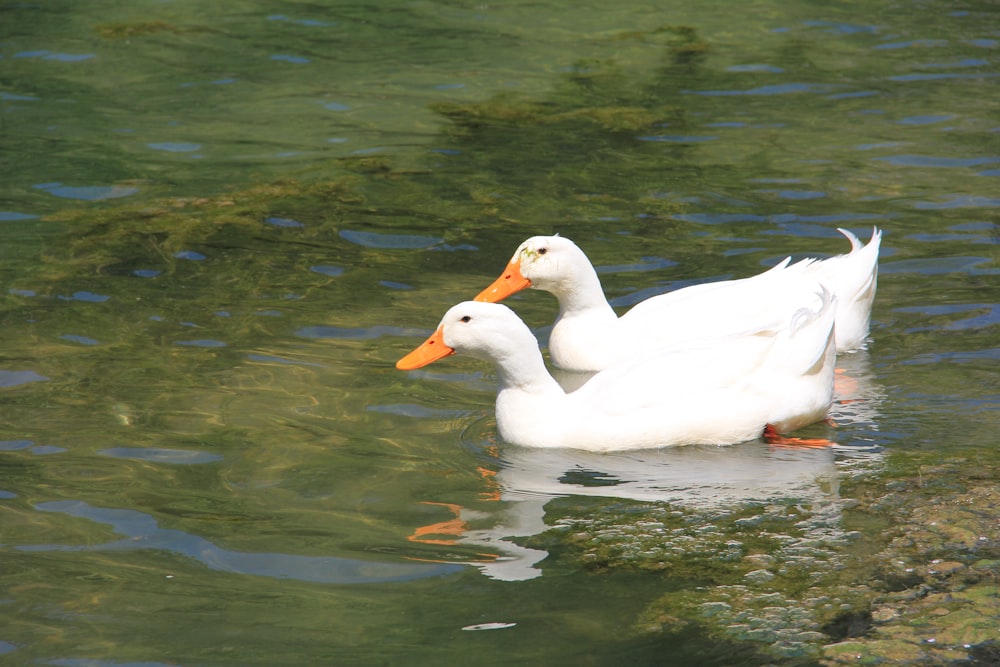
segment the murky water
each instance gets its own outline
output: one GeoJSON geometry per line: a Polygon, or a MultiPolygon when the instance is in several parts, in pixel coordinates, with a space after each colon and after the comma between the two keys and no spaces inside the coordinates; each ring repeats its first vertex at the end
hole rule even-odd
{"type": "MultiPolygon", "coordinates": [[[[1000,124],[995,96],[1000,25],[989,3],[877,3],[790,7],[779,4],[396,3],[321,5],[111,1],[8,5],[1,25],[0,338],[0,656],[11,664],[97,665],[508,664],[837,664],[866,659],[930,665],[989,652],[998,609],[997,438],[1000,124]],[[836,448],[694,447],[610,455],[520,449],[497,442],[492,414],[493,375],[481,362],[451,357],[419,372],[401,373],[392,364],[425,336],[448,307],[488,285],[524,237],[557,231],[589,252],[616,307],[689,283],[752,275],[786,256],[826,256],[847,250],[838,225],[867,236],[874,225],[886,231],[869,349],[844,357],[834,426],[814,425],[801,434],[836,439],[836,448]]],[[[532,291],[509,301],[543,339],[555,313],[552,297],[532,291]]]]}

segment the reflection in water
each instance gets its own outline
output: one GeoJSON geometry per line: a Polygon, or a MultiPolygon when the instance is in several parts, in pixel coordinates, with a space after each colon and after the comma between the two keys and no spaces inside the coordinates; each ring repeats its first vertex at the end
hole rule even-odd
{"type": "MultiPolygon", "coordinates": [[[[433,544],[466,544],[501,553],[474,563],[488,577],[508,581],[532,579],[543,574],[538,565],[549,553],[516,543],[516,539],[534,536],[552,528],[544,521],[548,501],[565,496],[604,497],[658,503],[700,512],[794,500],[810,506],[827,532],[839,522],[838,489],[843,469],[860,461],[870,463],[881,459],[880,448],[862,443],[821,448],[774,447],[756,441],[733,446],[692,446],[608,453],[598,453],[569,449],[545,449],[505,446],[492,464],[497,470],[481,469],[490,497],[503,505],[496,513],[475,512],[456,505],[440,503],[454,515],[452,519],[417,529],[411,540],[433,544]],[[488,528],[472,527],[488,523],[488,528]]],[[[883,390],[874,380],[866,351],[839,356],[837,388],[831,419],[840,426],[863,424],[875,429],[883,390]]],[[[469,433],[474,440],[482,437],[483,433],[469,433]]]]}
{"type": "MultiPolygon", "coordinates": [[[[0,228],[4,306],[0,507],[6,553],[0,648],[19,664],[290,664],[481,663],[606,664],[818,664],[832,638],[821,633],[790,648],[786,634],[822,623],[820,596],[846,615],[882,608],[877,590],[842,596],[833,579],[862,590],[885,564],[878,545],[901,528],[895,506],[868,503],[887,483],[921,474],[909,511],[968,481],[935,463],[959,457],[988,471],[997,461],[991,389],[997,380],[998,208],[995,98],[982,92],[998,75],[995,5],[930,1],[918,13],[897,2],[855,3],[849,16],[807,3],[765,2],[750,14],[675,2],[668,17],[656,3],[586,3],[567,13],[564,3],[313,3],[146,3],[143,13],[109,15],[106,3],[8,3],[0,55],[6,75],[0,100],[6,173],[0,228]],[[615,308],[685,284],[751,275],[805,246],[841,252],[834,227],[869,228],[886,227],[871,360],[892,401],[850,383],[870,379],[867,355],[842,356],[833,429],[813,429],[844,444],[832,450],[774,450],[759,444],[580,458],[576,452],[480,451],[495,432],[489,420],[475,421],[495,383],[481,364],[456,365],[402,381],[390,366],[432,316],[484,287],[501,250],[531,234],[558,232],[589,243],[615,308]],[[361,567],[274,554],[320,538],[333,554],[390,562],[396,556],[494,559],[459,566],[464,574],[389,586],[292,585],[278,576],[354,577],[361,567]],[[850,475],[879,457],[862,447],[897,442],[900,456],[857,492],[862,503],[852,521],[870,543],[841,549],[850,475]],[[749,584],[742,599],[729,585],[753,560],[696,578],[703,559],[721,562],[730,539],[745,543],[733,557],[771,556],[776,586],[749,584]],[[191,569],[184,592],[136,581],[135,559],[191,569]],[[209,502],[216,528],[202,539],[149,519],[195,515],[209,502]],[[213,536],[249,525],[274,527],[240,548],[213,536]],[[516,622],[517,641],[490,652],[495,635],[467,632],[516,622]],[[37,542],[110,548],[118,551],[18,552],[37,542]],[[647,548],[674,570],[634,576],[647,548]],[[629,552],[595,577],[587,555],[629,552]],[[34,503],[68,498],[89,503],[37,511],[34,503]],[[493,581],[498,578],[546,577],[522,586],[493,581]],[[765,529],[790,546],[759,545],[765,529]],[[690,39],[656,26],[690,26],[690,39]],[[752,652],[718,659],[718,647],[752,652]],[[142,530],[112,535],[130,521],[142,530]]],[[[551,302],[537,292],[518,303],[527,322],[551,322],[551,302]]],[[[907,613],[874,633],[934,627],[907,613]]],[[[929,555],[972,564],[942,539],[929,555]]],[[[936,635],[942,663],[964,654],[936,635]]]]}
{"type": "Polygon", "coordinates": [[[315,557],[274,553],[248,553],[222,549],[206,539],[177,530],[159,528],[153,517],[135,510],[98,508],[81,501],[54,501],[37,504],[36,509],[47,512],[57,512],[109,525],[126,539],[99,545],[45,545],[17,546],[20,551],[99,551],[122,550],[159,550],[172,552],[193,558],[211,569],[219,571],[322,583],[371,583],[409,580],[452,573],[459,567],[442,564],[376,562],[334,557],[315,557]]]}
{"type": "Polygon", "coordinates": [[[835,426],[862,425],[873,431],[878,431],[879,406],[885,397],[885,390],[877,380],[871,365],[869,353],[865,350],[860,350],[838,356],[836,367],[834,403],[830,411],[830,419],[835,426]]]}
{"type": "MultiPolygon", "coordinates": [[[[698,446],[606,454],[567,450],[547,450],[510,447],[505,450],[495,480],[500,490],[504,508],[491,518],[497,522],[492,528],[465,532],[460,542],[498,549],[502,555],[494,561],[476,564],[489,577],[509,581],[535,578],[543,573],[536,565],[547,556],[547,552],[518,545],[511,540],[537,535],[550,528],[544,521],[546,504],[554,498],[573,495],[606,497],[664,503],[700,510],[750,502],[766,502],[795,497],[817,501],[827,497],[820,484],[824,480],[835,490],[836,470],[832,451],[823,449],[777,450],[757,442],[728,447],[706,447],[698,446]]],[[[481,518],[470,515],[469,521],[481,518]]]]}

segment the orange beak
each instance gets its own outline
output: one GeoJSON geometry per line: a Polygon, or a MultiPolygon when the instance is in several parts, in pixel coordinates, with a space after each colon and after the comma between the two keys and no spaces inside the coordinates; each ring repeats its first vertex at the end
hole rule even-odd
{"type": "Polygon", "coordinates": [[[515,293],[531,286],[531,281],[522,275],[520,269],[520,258],[510,261],[503,273],[492,284],[477,295],[474,300],[494,303],[498,302],[515,293]]]}
{"type": "Polygon", "coordinates": [[[396,363],[396,368],[400,370],[412,370],[420,368],[449,355],[455,354],[455,350],[444,343],[443,336],[443,330],[440,326],[427,340],[396,363]]]}

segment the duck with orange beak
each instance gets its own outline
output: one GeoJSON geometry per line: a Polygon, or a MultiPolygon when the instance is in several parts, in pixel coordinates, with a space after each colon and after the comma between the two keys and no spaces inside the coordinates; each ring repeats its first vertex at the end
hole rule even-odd
{"type": "Polygon", "coordinates": [[[500,277],[474,298],[478,301],[498,302],[528,287],[550,292],[557,298],[559,310],[549,338],[549,357],[558,368],[576,372],[594,372],[609,368],[631,357],[639,357],[656,348],[694,344],[747,331],[780,328],[787,319],[789,309],[798,309],[802,282],[817,281],[836,296],[836,343],[838,352],[862,346],[868,334],[871,308],[877,283],[877,260],[882,232],[874,229],[871,241],[865,246],[852,232],[840,230],[852,243],[852,252],[823,260],[803,260],[792,265],[789,258],[767,271],[750,278],[704,283],[648,298],[619,317],[605,297],[596,271],[583,251],[569,239],[558,236],[536,236],[520,245],[500,277]]]}

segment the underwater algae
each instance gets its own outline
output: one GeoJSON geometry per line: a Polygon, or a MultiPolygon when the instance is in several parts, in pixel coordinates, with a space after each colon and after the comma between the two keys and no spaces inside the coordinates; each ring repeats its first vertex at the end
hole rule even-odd
{"type": "Polygon", "coordinates": [[[668,505],[562,499],[549,505],[551,530],[528,541],[528,546],[543,547],[597,576],[611,571],[642,572],[681,582],[656,600],[635,620],[632,631],[639,636],[689,631],[706,633],[722,642],[752,642],[782,664],[951,665],[962,659],[989,661],[998,639],[995,620],[1000,612],[1000,537],[995,518],[1000,510],[1000,494],[981,456],[974,453],[942,462],[933,455],[893,454],[884,473],[872,471],[843,479],[835,496],[812,502],[753,503],[714,510],[694,510],[668,505]]]}
{"type": "Polygon", "coordinates": [[[165,32],[175,34],[181,32],[181,28],[164,20],[158,20],[130,22],[122,22],[103,24],[94,27],[95,32],[104,39],[115,40],[126,40],[165,32]]]}
{"type": "MultiPolygon", "coordinates": [[[[699,169],[686,162],[691,146],[650,147],[635,138],[662,125],[685,126],[686,113],[678,94],[703,48],[694,40],[669,47],[664,68],[653,80],[636,83],[611,61],[583,62],[561,77],[554,92],[540,99],[508,94],[473,103],[442,102],[432,107],[445,121],[436,140],[456,153],[442,163],[400,167],[392,156],[350,157],[292,179],[241,187],[211,197],[176,197],[63,211],[46,219],[63,226],[67,234],[48,246],[39,265],[18,278],[16,289],[55,296],[80,292],[119,295],[106,281],[154,267],[183,290],[184,308],[202,306],[207,311],[237,304],[274,307],[286,293],[302,297],[315,287],[330,288],[332,303],[346,303],[339,280],[290,268],[329,256],[350,267],[401,260],[339,241],[342,228],[412,233],[446,230],[447,242],[477,241],[505,228],[518,235],[554,221],[595,221],[607,216],[635,215],[629,225],[662,233],[680,224],[672,218],[684,205],[656,195],[673,168],[699,169]],[[189,252],[213,256],[213,271],[201,270],[189,252]],[[268,218],[300,221],[300,228],[268,226],[268,218]]],[[[633,624],[638,636],[676,631],[677,625],[692,624],[724,640],[756,642],[776,658],[812,664],[942,664],[983,650],[996,638],[998,553],[995,520],[998,497],[989,480],[975,474],[979,464],[954,460],[939,466],[940,477],[968,480],[962,488],[936,489],[917,473],[924,462],[894,458],[897,468],[885,478],[873,475],[847,482],[827,507],[784,503],[751,505],[708,516],[667,506],[601,507],[595,518],[567,510],[553,530],[530,539],[596,576],[616,571],[634,571],[697,584],[666,593],[633,624]]],[[[151,391],[186,382],[193,368],[213,370],[204,384],[256,381],[252,374],[226,373],[232,362],[225,349],[200,349],[184,363],[170,347],[156,360],[147,354],[140,369],[109,371],[114,356],[157,324],[136,323],[157,294],[156,281],[130,281],[131,300],[116,300],[116,312],[94,325],[124,334],[119,342],[82,353],[65,343],[43,342],[46,356],[74,355],[72,377],[89,380],[90,388],[151,385],[151,391]]],[[[171,416],[173,426],[191,421],[190,432],[215,441],[250,439],[251,429],[222,428],[215,415],[230,397],[205,391],[198,409],[171,416]]],[[[212,338],[238,347],[268,325],[259,317],[229,317],[214,322],[212,338]]],[[[148,412],[110,390],[112,417],[125,422],[149,420],[148,412]]],[[[7,293],[5,306],[47,322],[37,305],[7,293]]],[[[282,471],[293,466],[276,456],[255,461],[282,471]]],[[[286,397],[289,404],[307,404],[315,398],[305,393],[286,397]]],[[[403,269],[416,274],[416,259],[404,258],[403,269]]],[[[172,316],[170,300],[160,300],[159,312],[172,316]]]]}
{"type": "MultiPolygon", "coordinates": [[[[285,216],[309,222],[295,233],[304,242],[321,242],[344,223],[420,227],[421,215],[457,230],[484,230],[510,224],[534,228],[538,220],[578,219],[595,220],[637,206],[643,224],[676,225],[669,218],[679,210],[678,204],[657,194],[669,170],[662,145],[653,150],[635,137],[660,125],[683,123],[684,111],[675,90],[662,91],[656,81],[635,81],[610,60],[585,63],[560,76],[555,91],[541,99],[505,94],[473,103],[442,102],[431,105],[443,120],[437,142],[455,149],[444,163],[436,152],[414,165],[388,156],[354,155],[300,170],[298,177],[234,187],[231,191],[208,197],[167,197],[141,202],[66,209],[45,218],[64,227],[67,233],[47,246],[42,263],[51,276],[79,270],[103,272],[143,261],[165,262],[169,273],[177,264],[172,255],[200,244],[223,245],[240,237],[258,234],[266,217],[285,216]]],[[[670,149],[681,160],[688,149],[679,145],[670,149]]]]}

